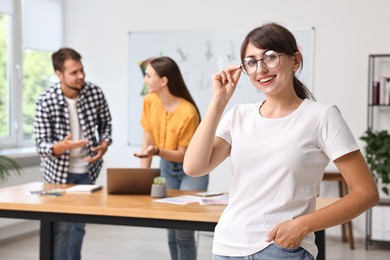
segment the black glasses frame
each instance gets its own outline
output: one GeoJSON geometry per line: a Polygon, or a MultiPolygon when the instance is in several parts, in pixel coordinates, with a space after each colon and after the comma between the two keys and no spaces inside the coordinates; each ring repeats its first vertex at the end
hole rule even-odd
{"type": "Polygon", "coordinates": [[[250,59],[254,60],[254,61],[256,65],[256,70],[252,73],[249,74],[247,71],[246,66],[243,61],[241,65],[241,66],[243,69],[242,71],[247,75],[252,75],[256,73],[259,67],[258,63],[260,62],[258,61],[262,61],[263,64],[266,68],[271,69],[276,68],[280,63],[280,56],[283,56],[283,54],[279,54],[278,52],[271,50],[267,50],[269,51],[265,52],[263,58],[256,60],[252,58],[250,59]],[[271,51],[277,54],[279,59],[279,61],[277,65],[272,67],[267,66],[265,62],[264,61],[264,56],[268,53],[266,52],[270,52],[271,51]]]}

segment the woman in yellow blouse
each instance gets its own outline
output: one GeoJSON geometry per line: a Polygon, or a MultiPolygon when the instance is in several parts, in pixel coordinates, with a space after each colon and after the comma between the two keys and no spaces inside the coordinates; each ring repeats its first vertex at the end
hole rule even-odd
{"type": "MultiPolygon", "coordinates": [[[[144,101],[141,122],[144,132],[141,153],[135,154],[135,156],[141,158],[141,167],[145,168],[150,167],[153,156],[160,156],[160,160],[161,176],[165,177],[167,181],[167,188],[171,189],[192,190],[207,190],[208,182],[208,175],[200,177],[191,177],[186,175],[183,170],[183,161],[185,152],[190,141],[194,133],[200,122],[200,113],[186,86],[178,66],[175,61],[168,57],[160,57],[152,60],[146,68],[144,81],[148,86],[148,94],[145,96],[144,101]]],[[[196,260],[196,249],[194,235],[194,231],[182,230],[168,230],[168,242],[172,260],[196,260]]]]}

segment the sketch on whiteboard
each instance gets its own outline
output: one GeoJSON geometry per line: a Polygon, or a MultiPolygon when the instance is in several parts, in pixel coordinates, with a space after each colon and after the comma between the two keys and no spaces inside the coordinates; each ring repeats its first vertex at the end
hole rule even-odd
{"type": "Polygon", "coordinates": [[[180,48],[178,48],[177,50],[178,54],[179,52],[180,62],[187,62],[188,54],[187,55],[183,53],[185,52],[180,48]]]}
{"type": "Polygon", "coordinates": [[[207,53],[206,51],[205,55],[208,62],[214,55],[211,50],[212,48],[211,42],[210,41],[206,41],[206,45],[207,53]]]}
{"type": "Polygon", "coordinates": [[[206,77],[204,71],[202,71],[201,76],[197,82],[196,85],[197,89],[200,90],[211,89],[212,87],[212,81],[210,76],[209,78],[208,74],[206,77]]]}
{"type": "Polygon", "coordinates": [[[232,51],[227,55],[227,59],[229,63],[230,62],[237,60],[236,55],[236,50],[237,50],[235,46],[234,42],[230,41],[232,42],[229,42],[230,50],[232,51]]]}

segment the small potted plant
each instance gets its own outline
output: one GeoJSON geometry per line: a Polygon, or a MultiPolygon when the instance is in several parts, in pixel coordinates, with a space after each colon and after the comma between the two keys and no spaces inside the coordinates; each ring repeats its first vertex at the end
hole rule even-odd
{"type": "MultiPolygon", "coordinates": [[[[0,153],[0,183],[1,183],[5,182],[8,177],[10,177],[12,171],[13,171],[20,175],[20,167],[16,161],[0,153]]],[[[1,152],[1,148],[0,150],[1,152]]]]}
{"type": "Polygon", "coordinates": [[[390,173],[390,135],[387,130],[375,131],[374,133],[370,128],[359,138],[365,142],[365,156],[368,164],[375,179],[377,183],[381,185],[381,190],[387,195],[389,195],[390,173]]]}
{"type": "Polygon", "coordinates": [[[166,181],[164,177],[158,176],[153,179],[153,182],[151,190],[151,196],[155,198],[161,198],[166,197],[167,193],[166,185],[166,181]]]}

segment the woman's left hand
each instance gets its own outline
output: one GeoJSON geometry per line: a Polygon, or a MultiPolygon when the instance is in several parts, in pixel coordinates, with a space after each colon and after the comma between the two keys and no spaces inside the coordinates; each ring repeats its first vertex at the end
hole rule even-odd
{"type": "Polygon", "coordinates": [[[300,244],[303,239],[305,235],[302,228],[297,223],[297,221],[293,220],[290,220],[283,222],[274,227],[268,234],[267,242],[271,242],[272,240],[278,245],[284,248],[295,248],[300,246],[300,244]]]}

